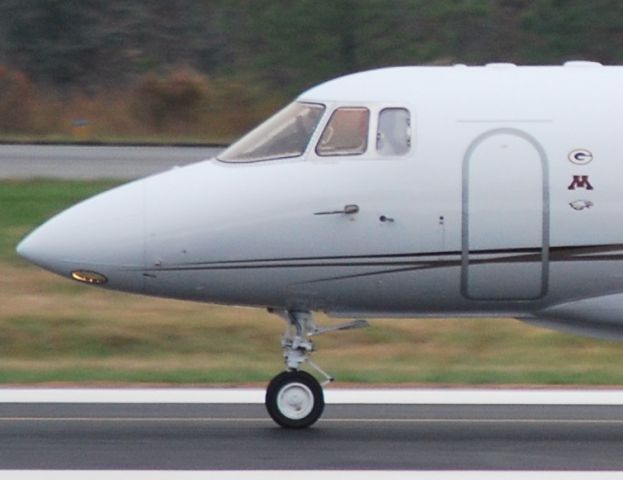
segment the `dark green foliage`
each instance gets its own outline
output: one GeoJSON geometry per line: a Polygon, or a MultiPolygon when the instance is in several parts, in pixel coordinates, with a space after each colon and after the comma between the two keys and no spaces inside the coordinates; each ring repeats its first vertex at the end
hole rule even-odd
{"type": "Polygon", "coordinates": [[[610,0],[583,1],[579,0],[353,0],[216,0],[199,2],[195,0],[155,0],[150,2],[87,0],[6,0],[0,4],[0,62],[26,72],[37,83],[86,91],[131,83],[138,75],[152,71],[161,73],[182,64],[201,72],[225,76],[233,74],[264,81],[266,86],[294,92],[308,85],[351,71],[397,64],[481,63],[489,61],[513,61],[521,63],[557,63],[570,58],[584,58],[610,63],[620,62],[623,44],[623,3],[610,0]]]}
{"type": "Polygon", "coordinates": [[[57,84],[65,84],[82,80],[88,70],[92,68],[95,61],[100,39],[92,35],[97,19],[97,13],[103,2],[91,1],[85,2],[73,1],[21,0],[4,2],[1,16],[6,23],[5,27],[8,56],[34,76],[39,77],[57,84]]]}
{"type": "Polygon", "coordinates": [[[522,45],[523,56],[532,58],[538,62],[547,62],[551,59],[563,60],[568,59],[584,59],[598,61],[605,63],[620,63],[623,58],[622,48],[623,36],[623,3],[613,0],[596,0],[589,2],[578,0],[539,0],[532,8],[528,9],[523,19],[522,26],[533,41],[529,44],[522,45]]]}
{"type": "Polygon", "coordinates": [[[25,71],[38,82],[59,87],[77,87],[88,92],[100,86],[112,87],[126,83],[136,74],[170,65],[181,64],[209,66],[211,34],[206,27],[209,19],[208,10],[202,3],[192,0],[155,0],[148,2],[125,0],[110,2],[102,0],[7,0],[0,4],[0,56],[8,59],[9,63],[25,71]]]}

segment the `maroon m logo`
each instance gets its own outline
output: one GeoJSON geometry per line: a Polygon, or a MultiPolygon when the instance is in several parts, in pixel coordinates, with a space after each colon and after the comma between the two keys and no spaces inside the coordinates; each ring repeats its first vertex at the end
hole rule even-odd
{"type": "Polygon", "coordinates": [[[568,188],[570,190],[574,190],[577,188],[584,188],[588,190],[593,190],[593,186],[590,183],[588,179],[588,175],[574,175],[571,183],[568,188]]]}

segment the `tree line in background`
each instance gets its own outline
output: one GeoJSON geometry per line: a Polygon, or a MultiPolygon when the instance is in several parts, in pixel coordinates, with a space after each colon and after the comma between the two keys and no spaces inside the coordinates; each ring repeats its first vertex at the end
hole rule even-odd
{"type": "Polygon", "coordinates": [[[314,0],[153,0],[146,3],[132,0],[5,0],[0,3],[0,133],[62,134],[88,123],[90,136],[153,136],[231,139],[306,87],[349,72],[391,65],[511,62],[522,64],[560,63],[570,59],[587,59],[615,65],[623,59],[623,2],[613,0],[314,0]]]}

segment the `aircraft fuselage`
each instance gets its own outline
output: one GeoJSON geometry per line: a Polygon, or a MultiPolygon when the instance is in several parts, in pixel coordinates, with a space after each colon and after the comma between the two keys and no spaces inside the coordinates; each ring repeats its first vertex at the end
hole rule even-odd
{"type": "Polygon", "coordinates": [[[483,67],[403,67],[355,74],[323,84],[302,94],[296,101],[312,110],[314,125],[299,156],[212,159],[133,182],[79,204],[41,227],[19,246],[21,255],[68,278],[82,272],[101,274],[103,287],[156,296],[287,310],[321,310],[335,316],[509,316],[582,333],[616,337],[623,320],[623,225],[620,219],[623,139],[615,113],[623,108],[623,68],[576,63],[561,67],[516,67],[502,64],[483,67]],[[367,122],[345,128],[334,117],[339,109],[347,123],[358,118],[367,122]],[[388,150],[390,131],[396,131],[399,144],[395,154],[388,150]],[[351,139],[363,124],[365,141],[357,146],[351,139]]]}

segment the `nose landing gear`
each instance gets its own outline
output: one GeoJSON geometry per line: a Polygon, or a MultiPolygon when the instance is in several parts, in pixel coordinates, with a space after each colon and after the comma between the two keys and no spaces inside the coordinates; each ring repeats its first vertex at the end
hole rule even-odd
{"type": "Polygon", "coordinates": [[[284,318],[287,323],[286,332],[281,341],[284,359],[288,370],[281,373],[272,379],[267,388],[265,403],[268,413],[276,423],[283,427],[300,429],[309,427],[319,419],[324,409],[324,397],[322,387],[334,380],[309,358],[314,349],[311,336],[333,331],[367,327],[369,323],[364,320],[357,320],[333,327],[323,328],[317,326],[310,311],[280,311],[268,310],[284,318]],[[306,362],[326,379],[322,385],[310,374],[299,369],[306,362]]]}

